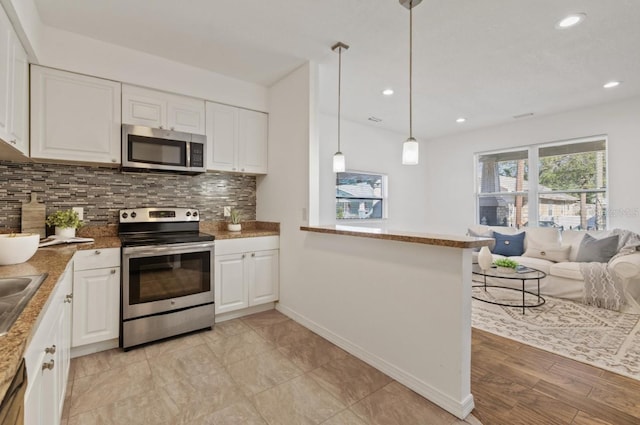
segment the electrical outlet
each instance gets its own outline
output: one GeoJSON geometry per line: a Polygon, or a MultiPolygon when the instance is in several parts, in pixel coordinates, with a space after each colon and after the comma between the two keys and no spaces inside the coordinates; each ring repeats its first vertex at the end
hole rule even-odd
{"type": "Polygon", "coordinates": [[[223,209],[224,213],[224,217],[229,217],[231,214],[231,206],[224,206],[223,209]]]}
{"type": "Polygon", "coordinates": [[[74,207],[72,208],[78,215],[80,220],[83,220],[83,207],[74,207]]]}

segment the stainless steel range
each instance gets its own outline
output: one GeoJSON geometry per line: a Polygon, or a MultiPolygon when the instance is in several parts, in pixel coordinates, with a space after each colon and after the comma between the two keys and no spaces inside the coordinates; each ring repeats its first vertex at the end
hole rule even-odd
{"type": "Polygon", "coordinates": [[[139,208],[120,211],[119,235],[122,243],[122,273],[120,345],[126,350],[134,346],[196,330],[211,328],[214,323],[214,236],[199,232],[199,210],[188,208],[139,208]]]}

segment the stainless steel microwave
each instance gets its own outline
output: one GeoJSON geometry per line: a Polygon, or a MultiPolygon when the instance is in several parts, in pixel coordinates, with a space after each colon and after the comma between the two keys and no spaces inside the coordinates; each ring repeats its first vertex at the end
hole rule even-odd
{"type": "Polygon", "coordinates": [[[126,169],[150,169],[191,173],[202,173],[206,171],[206,136],[202,135],[124,124],[122,128],[122,166],[126,169]]]}

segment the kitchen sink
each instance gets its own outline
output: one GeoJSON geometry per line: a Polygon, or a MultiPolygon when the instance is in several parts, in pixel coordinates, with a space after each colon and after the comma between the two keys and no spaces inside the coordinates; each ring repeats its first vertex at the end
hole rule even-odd
{"type": "Polygon", "coordinates": [[[27,276],[5,278],[0,278],[0,336],[6,334],[14,323],[28,302],[47,276],[47,274],[27,276]]]}
{"type": "Polygon", "coordinates": [[[11,296],[23,291],[32,281],[32,279],[27,277],[21,277],[19,278],[8,278],[0,279],[0,298],[11,296]]]}

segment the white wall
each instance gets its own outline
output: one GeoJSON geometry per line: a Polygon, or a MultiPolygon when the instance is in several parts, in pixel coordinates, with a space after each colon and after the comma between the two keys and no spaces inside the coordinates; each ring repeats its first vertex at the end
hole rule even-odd
{"type": "Polygon", "coordinates": [[[518,121],[508,124],[431,140],[420,147],[429,154],[424,155],[428,169],[425,186],[422,192],[429,200],[427,225],[431,231],[457,234],[464,233],[469,225],[475,221],[474,177],[474,153],[505,148],[573,139],[596,135],[608,135],[609,228],[624,228],[640,233],[640,199],[637,195],[636,185],[640,182],[640,97],[620,102],[518,121]]]}
{"type": "MultiPolygon", "coordinates": [[[[317,66],[308,63],[277,83],[269,90],[269,174],[257,178],[257,220],[280,221],[280,310],[415,390],[460,417],[466,416],[474,406],[470,392],[470,251],[461,249],[343,236],[318,234],[301,231],[299,226],[307,224],[303,211],[315,202],[317,188],[309,185],[318,176],[331,174],[331,159],[335,143],[326,143],[322,134],[320,148],[315,137],[317,66]]],[[[349,167],[383,167],[382,171],[400,173],[400,149],[391,142],[400,143],[393,134],[376,134],[366,127],[347,125],[349,137],[361,140],[344,142],[349,167]],[[361,145],[366,152],[362,154],[346,146],[361,145]]],[[[420,175],[419,167],[406,170],[410,179],[420,175]]],[[[327,200],[333,205],[333,192],[327,200]]]]}
{"type": "MultiPolygon", "coordinates": [[[[401,165],[402,145],[407,136],[402,134],[357,123],[342,119],[341,124],[341,150],[345,156],[347,170],[376,172],[388,175],[388,219],[381,223],[376,221],[373,225],[365,221],[359,224],[387,228],[392,230],[425,231],[428,227],[426,220],[426,214],[428,197],[425,191],[426,173],[427,168],[424,162],[416,166],[401,165]]],[[[320,185],[320,224],[335,224],[335,175],[332,170],[332,158],[337,149],[337,116],[320,114],[320,151],[319,163],[320,185]]],[[[421,162],[425,157],[424,143],[421,147],[421,162]]],[[[348,225],[355,224],[349,220],[348,225]]]]}

